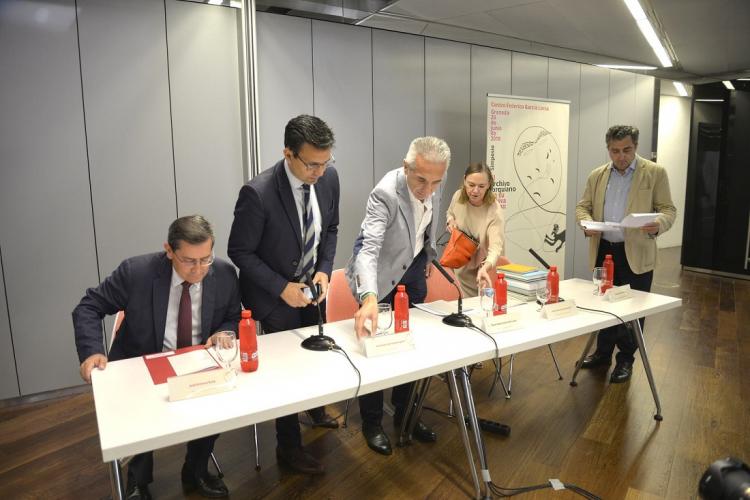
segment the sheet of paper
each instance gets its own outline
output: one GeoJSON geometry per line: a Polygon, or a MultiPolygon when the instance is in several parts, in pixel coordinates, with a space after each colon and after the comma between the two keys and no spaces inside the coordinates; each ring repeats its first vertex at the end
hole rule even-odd
{"type": "Polygon", "coordinates": [[[195,373],[204,370],[217,367],[218,366],[216,362],[206,349],[199,349],[182,354],[178,354],[170,357],[169,361],[177,376],[191,373],[195,373]]]}
{"type": "Polygon", "coordinates": [[[655,221],[660,214],[658,213],[633,213],[626,216],[620,223],[622,227],[634,228],[638,228],[655,221]]]}
{"type": "Polygon", "coordinates": [[[583,227],[590,230],[606,232],[615,230],[620,227],[620,223],[610,222],[605,222],[586,220],[580,222],[583,227]]]}
{"type": "MultiPolygon", "coordinates": [[[[415,307],[431,314],[439,316],[445,316],[457,312],[457,307],[456,303],[448,302],[444,300],[439,300],[426,304],[415,304],[415,307]]],[[[466,301],[464,301],[463,313],[467,313],[472,311],[472,308],[466,306],[466,301]]]]}

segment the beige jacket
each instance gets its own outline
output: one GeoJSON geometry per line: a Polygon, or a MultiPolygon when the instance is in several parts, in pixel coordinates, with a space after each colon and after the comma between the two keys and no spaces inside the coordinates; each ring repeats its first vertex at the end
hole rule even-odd
{"type": "MultiPolygon", "coordinates": [[[[676,209],[671,198],[667,174],[664,168],[652,162],[636,156],[636,165],[628,198],[625,216],[632,213],[661,213],[657,220],[660,227],[658,234],[662,234],[672,226],[676,216],[676,209]]],[[[593,170],[588,178],[583,196],[576,206],[576,221],[589,220],[602,221],[604,214],[604,201],[610,173],[610,162],[593,170]]],[[[625,251],[629,266],[635,274],[640,274],[653,270],[656,263],[656,239],[639,229],[625,228],[625,251]]],[[[600,235],[589,237],[589,260],[591,270],[595,265],[600,239],[600,235]]]]}

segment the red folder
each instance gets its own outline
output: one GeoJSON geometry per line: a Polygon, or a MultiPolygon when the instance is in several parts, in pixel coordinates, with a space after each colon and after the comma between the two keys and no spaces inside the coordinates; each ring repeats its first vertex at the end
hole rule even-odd
{"type": "MultiPolygon", "coordinates": [[[[170,357],[199,349],[205,349],[204,345],[199,344],[164,353],[156,353],[143,356],[144,362],[155,385],[166,383],[168,378],[177,376],[169,360],[170,357]]],[[[217,363],[217,368],[219,367],[217,363]]]]}

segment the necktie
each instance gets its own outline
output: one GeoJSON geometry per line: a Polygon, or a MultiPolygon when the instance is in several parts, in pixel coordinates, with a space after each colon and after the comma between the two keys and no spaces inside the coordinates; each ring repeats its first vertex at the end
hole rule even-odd
{"type": "Polygon", "coordinates": [[[192,345],[192,312],[191,299],[189,291],[190,283],[185,280],[182,284],[182,290],[178,312],[177,333],[177,349],[187,347],[192,345]]]}
{"type": "Polygon", "coordinates": [[[307,278],[313,267],[313,251],[315,239],[315,235],[312,206],[310,202],[310,185],[303,183],[304,202],[305,214],[303,218],[303,240],[304,242],[302,256],[302,263],[300,276],[307,278]]]}

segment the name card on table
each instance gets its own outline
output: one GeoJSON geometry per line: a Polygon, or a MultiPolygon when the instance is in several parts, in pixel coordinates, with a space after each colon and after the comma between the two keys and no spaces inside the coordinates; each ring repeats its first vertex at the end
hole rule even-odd
{"type": "Polygon", "coordinates": [[[414,348],[414,341],[410,332],[401,332],[403,333],[387,334],[370,337],[366,337],[362,340],[363,350],[366,357],[372,357],[410,350],[414,348]]]}
{"type": "Polygon", "coordinates": [[[167,378],[169,402],[176,401],[229,391],[236,387],[236,373],[232,370],[216,369],[167,378]]]}
{"type": "Polygon", "coordinates": [[[521,320],[520,315],[516,312],[510,312],[505,314],[483,318],[483,329],[488,333],[493,333],[491,334],[517,329],[521,327],[521,320]]]}
{"type": "Polygon", "coordinates": [[[630,285],[627,284],[622,286],[610,288],[605,292],[604,297],[607,300],[611,302],[615,302],[627,299],[632,298],[632,291],[630,285]]]}
{"type": "Polygon", "coordinates": [[[552,320],[570,316],[576,313],[576,307],[574,299],[568,299],[567,301],[561,302],[545,304],[542,308],[542,316],[547,319],[552,320]]]}

